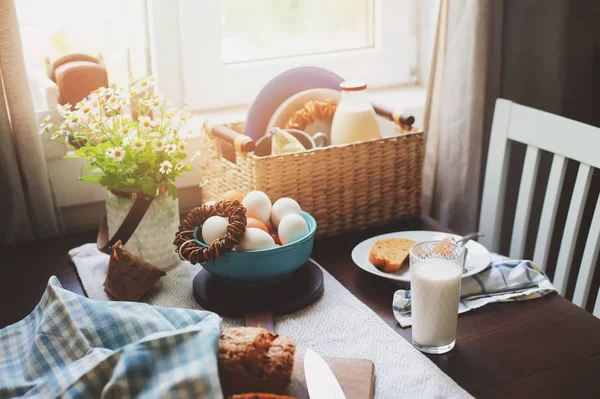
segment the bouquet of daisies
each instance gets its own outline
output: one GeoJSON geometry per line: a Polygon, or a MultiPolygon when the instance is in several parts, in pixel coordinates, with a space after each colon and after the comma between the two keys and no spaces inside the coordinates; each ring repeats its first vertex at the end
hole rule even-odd
{"type": "MultiPolygon", "coordinates": [[[[73,107],[69,103],[59,107],[59,112],[63,120],[58,127],[48,122],[48,118],[43,121],[42,130],[51,135],[51,138],[63,142],[69,149],[66,157],[83,159],[84,163],[81,173],[81,180],[103,185],[110,190],[130,192],[142,192],[148,195],[155,195],[158,190],[166,189],[171,197],[176,198],[175,179],[184,173],[194,169],[187,161],[185,136],[180,129],[191,116],[188,112],[167,107],[167,100],[159,94],[154,93],[154,79],[149,77],[132,83],[128,92],[122,89],[100,88],[73,107]]],[[[193,158],[199,156],[197,152],[193,158]]]]}

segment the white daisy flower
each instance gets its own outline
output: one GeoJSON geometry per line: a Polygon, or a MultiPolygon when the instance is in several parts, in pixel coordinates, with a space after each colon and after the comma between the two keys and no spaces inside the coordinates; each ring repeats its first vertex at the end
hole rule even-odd
{"type": "Polygon", "coordinates": [[[42,120],[42,122],[40,125],[41,131],[42,133],[47,131],[52,128],[53,124],[49,122],[51,117],[47,116],[42,120]]]}
{"type": "Polygon", "coordinates": [[[74,127],[78,126],[82,122],[78,114],[76,113],[71,113],[66,119],[67,125],[70,127],[74,127]]]}
{"type": "Polygon", "coordinates": [[[80,110],[80,112],[86,115],[93,114],[95,110],[93,107],[87,104],[85,106],[84,104],[80,110]]]}
{"type": "Polygon", "coordinates": [[[190,116],[186,113],[181,112],[177,114],[177,118],[181,123],[188,121],[190,116]]]}
{"type": "Polygon", "coordinates": [[[177,109],[175,108],[171,108],[166,111],[166,116],[169,118],[174,118],[177,114],[177,109]]]}
{"type": "Polygon", "coordinates": [[[61,136],[64,136],[65,134],[66,133],[62,130],[57,130],[52,134],[51,139],[54,140],[61,136]]]}
{"type": "Polygon", "coordinates": [[[61,106],[59,105],[57,105],[57,109],[59,113],[62,118],[65,118],[71,114],[71,104],[68,103],[61,106]]]}
{"type": "Polygon", "coordinates": [[[110,148],[106,151],[105,155],[111,158],[114,158],[115,149],[114,148],[110,148]]]}
{"type": "Polygon", "coordinates": [[[101,87],[94,91],[100,97],[112,96],[114,93],[113,89],[104,87],[101,87]]]}
{"type": "Polygon", "coordinates": [[[154,147],[155,151],[160,151],[164,150],[165,146],[165,144],[161,139],[157,139],[152,142],[152,146],[154,147]]]}
{"type": "Polygon", "coordinates": [[[180,152],[184,152],[186,148],[186,142],[182,141],[180,141],[178,145],[178,149],[180,152]]]}
{"type": "Polygon", "coordinates": [[[174,144],[168,144],[166,147],[165,152],[168,154],[173,154],[177,150],[177,146],[174,144]]]}
{"type": "Polygon", "coordinates": [[[118,131],[121,135],[126,136],[131,136],[135,134],[135,130],[130,128],[126,126],[122,126],[118,131]]]}
{"type": "Polygon", "coordinates": [[[140,88],[145,89],[146,89],[152,86],[153,81],[149,81],[151,80],[148,78],[144,79],[142,79],[138,84],[140,88]]]}
{"type": "Polygon", "coordinates": [[[140,116],[138,119],[140,128],[144,131],[150,131],[155,125],[155,124],[149,116],[140,116]]]}
{"type": "Polygon", "coordinates": [[[134,150],[139,151],[140,151],[145,148],[146,144],[145,140],[141,139],[142,138],[138,138],[130,141],[129,144],[134,150]]]}
{"type": "Polygon", "coordinates": [[[150,106],[151,106],[154,108],[160,107],[161,105],[166,104],[167,100],[163,97],[157,94],[154,94],[149,101],[150,106]]]}
{"type": "Polygon", "coordinates": [[[170,161],[166,160],[160,164],[160,173],[167,174],[168,174],[172,171],[173,167],[172,163],[170,161]]]}
{"type": "Polygon", "coordinates": [[[175,166],[175,170],[180,171],[186,166],[186,163],[184,161],[181,161],[177,162],[175,166]]]}
{"type": "Polygon", "coordinates": [[[121,147],[115,147],[114,150],[113,155],[113,159],[116,161],[121,161],[123,158],[125,154],[125,150],[121,147]]]}
{"type": "Polygon", "coordinates": [[[105,102],[107,110],[116,110],[120,108],[121,106],[120,100],[117,96],[113,95],[109,97],[108,96],[105,102]]]}

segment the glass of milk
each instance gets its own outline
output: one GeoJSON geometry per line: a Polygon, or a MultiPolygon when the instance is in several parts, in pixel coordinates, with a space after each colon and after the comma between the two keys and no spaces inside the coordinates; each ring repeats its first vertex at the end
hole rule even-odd
{"type": "Polygon", "coordinates": [[[418,349],[424,352],[436,354],[446,353],[455,347],[458,310],[463,263],[466,255],[463,247],[452,243],[441,241],[432,241],[415,244],[410,250],[411,300],[412,322],[412,343],[418,349]]]}

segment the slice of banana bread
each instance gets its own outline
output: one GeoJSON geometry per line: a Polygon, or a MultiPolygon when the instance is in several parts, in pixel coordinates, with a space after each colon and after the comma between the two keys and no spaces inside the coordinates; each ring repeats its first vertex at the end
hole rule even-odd
{"type": "Polygon", "coordinates": [[[295,342],[292,337],[278,335],[261,328],[244,327],[226,329],[222,330],[218,350],[219,376],[223,390],[226,395],[247,392],[260,392],[284,394],[290,382],[294,362],[295,342]]]}

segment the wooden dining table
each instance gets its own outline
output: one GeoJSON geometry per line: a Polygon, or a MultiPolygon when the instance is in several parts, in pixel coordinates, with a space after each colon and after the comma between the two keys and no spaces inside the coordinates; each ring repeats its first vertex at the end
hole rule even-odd
{"type": "MultiPolygon", "coordinates": [[[[580,397],[600,398],[600,320],[556,293],[539,299],[488,305],[461,315],[458,322],[457,345],[451,352],[441,355],[427,355],[439,368],[475,397],[571,398],[580,397]]],[[[84,289],[67,252],[71,248],[96,240],[93,231],[0,248],[0,327],[4,327],[25,317],[36,305],[45,289],[49,276],[56,275],[66,289],[85,295],[84,289]]],[[[419,230],[450,231],[426,216],[375,228],[316,240],[312,257],[353,294],[376,313],[393,329],[406,340],[411,341],[411,328],[400,328],[392,313],[392,295],[399,287],[390,281],[370,274],[357,267],[351,259],[351,250],[362,240],[380,234],[397,231],[419,230]]]]}

